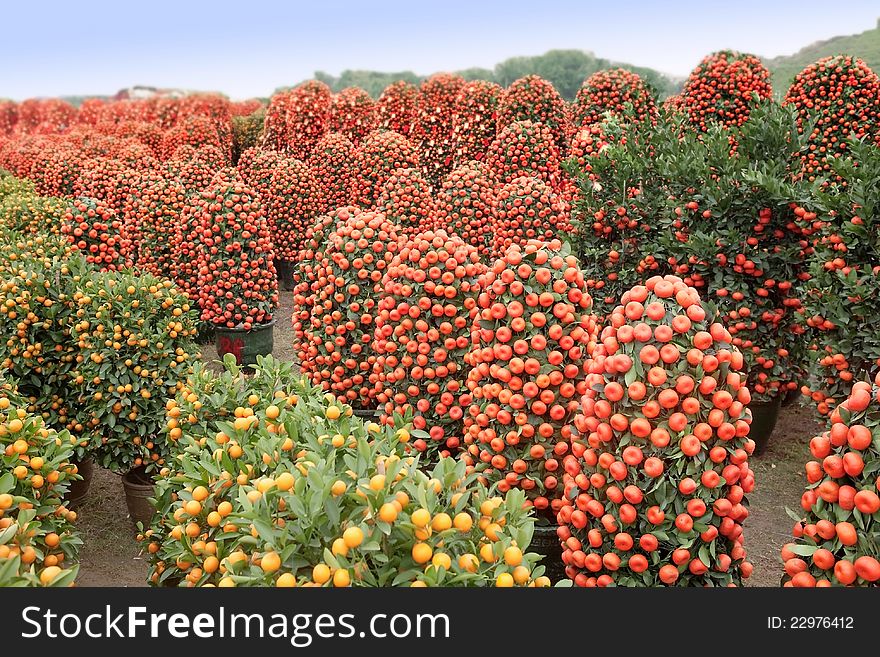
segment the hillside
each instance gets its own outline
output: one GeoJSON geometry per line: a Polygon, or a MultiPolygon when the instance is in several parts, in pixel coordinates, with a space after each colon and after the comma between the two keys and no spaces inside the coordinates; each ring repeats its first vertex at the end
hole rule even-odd
{"type": "Polygon", "coordinates": [[[845,54],[861,57],[874,71],[880,71],[880,19],[878,25],[873,29],[855,35],[839,36],[812,44],[789,56],[782,56],[764,60],[773,75],[773,86],[779,95],[783,95],[794,77],[808,65],[824,57],[841,54],[845,54]]]}

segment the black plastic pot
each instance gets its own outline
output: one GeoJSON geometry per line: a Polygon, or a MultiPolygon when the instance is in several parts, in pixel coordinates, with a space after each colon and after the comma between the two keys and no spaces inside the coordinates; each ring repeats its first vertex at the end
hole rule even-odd
{"type": "Polygon", "coordinates": [[[196,344],[209,344],[215,341],[215,330],[213,325],[205,322],[199,322],[197,327],[196,344]]]}
{"type": "Polygon", "coordinates": [[[761,455],[765,450],[778,419],[783,400],[781,396],[777,395],[772,401],[766,402],[751,402],[748,407],[752,415],[752,422],[750,427],[749,436],[756,444],[754,455],[761,455]]]}
{"type": "Polygon", "coordinates": [[[295,286],[295,266],[292,262],[281,260],[275,260],[274,262],[277,274],[280,289],[287,291],[293,290],[295,286]]]}
{"type": "Polygon", "coordinates": [[[269,355],[273,352],[274,342],[273,334],[275,319],[266,324],[258,325],[249,330],[234,328],[234,329],[215,327],[216,346],[219,358],[222,360],[226,353],[234,354],[237,365],[248,366],[256,364],[256,357],[269,355]]]}
{"type": "Polygon", "coordinates": [[[781,408],[787,408],[797,403],[801,397],[802,393],[799,387],[794,389],[787,391],[782,400],[781,404],[781,408]]]}
{"type": "Polygon", "coordinates": [[[528,551],[542,555],[541,565],[545,566],[545,574],[553,584],[566,578],[565,566],[562,560],[562,547],[557,534],[557,525],[536,525],[528,551]]]}
{"type": "Polygon", "coordinates": [[[68,509],[74,510],[80,506],[87,496],[93,476],[94,468],[93,462],[89,457],[81,461],[72,461],[72,464],[77,465],[77,473],[83,478],[71,482],[67,493],[64,497],[64,502],[68,509]]]}
{"type": "Polygon", "coordinates": [[[148,498],[154,497],[154,482],[152,477],[145,472],[144,466],[131,470],[122,476],[122,481],[126,497],[126,503],[130,517],[135,524],[140,522],[144,527],[148,527],[155,513],[155,508],[148,498]]]}

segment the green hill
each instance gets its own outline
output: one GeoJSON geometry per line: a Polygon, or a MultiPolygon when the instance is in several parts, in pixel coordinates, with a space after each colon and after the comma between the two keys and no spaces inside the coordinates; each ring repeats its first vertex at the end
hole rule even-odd
{"type": "Polygon", "coordinates": [[[789,56],[783,56],[763,60],[773,74],[773,87],[780,96],[784,94],[794,77],[808,65],[824,57],[841,54],[853,55],[863,59],[875,72],[880,72],[880,19],[876,28],[855,35],[839,36],[812,44],[789,56]]]}

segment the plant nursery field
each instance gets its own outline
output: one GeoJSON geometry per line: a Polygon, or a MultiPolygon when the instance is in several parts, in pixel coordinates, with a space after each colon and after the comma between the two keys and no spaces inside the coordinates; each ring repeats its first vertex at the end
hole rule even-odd
{"type": "Polygon", "coordinates": [[[219,94],[153,95],[147,98],[0,101],[0,586],[322,587],[581,587],[878,586],[880,567],[880,78],[863,60],[843,54],[820,59],[774,90],[767,66],[755,55],[721,50],[700,60],[679,93],[665,98],[633,70],[609,67],[585,78],[571,102],[539,75],[526,75],[506,85],[447,73],[393,82],[374,97],[360,87],[332,88],[316,78],[262,99],[235,101],[219,94]]]}

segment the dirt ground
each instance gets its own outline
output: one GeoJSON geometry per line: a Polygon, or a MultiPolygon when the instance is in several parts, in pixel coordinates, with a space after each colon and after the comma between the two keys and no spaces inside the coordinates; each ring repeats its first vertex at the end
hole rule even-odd
{"type": "MultiPolygon", "coordinates": [[[[786,515],[785,506],[797,510],[805,481],[803,467],[809,456],[808,441],[819,429],[807,407],[794,406],[783,410],[769,445],[764,454],[751,460],[756,480],[756,490],[749,497],[750,515],[745,525],[747,557],[754,563],[754,572],[749,584],[753,586],[778,586],[782,571],[779,551],[782,545],[790,540],[793,521],[786,515]]],[[[84,543],[81,551],[80,572],[77,582],[81,586],[145,586],[149,567],[147,556],[135,539],[135,528],[128,518],[121,478],[106,470],[96,468],[88,498],[80,508],[78,524],[84,543]]],[[[282,293],[274,334],[274,354],[278,359],[293,360],[291,327],[292,293],[282,293]]],[[[214,344],[209,344],[203,350],[203,360],[216,363],[217,356],[214,344]]]]}
{"type": "Polygon", "coordinates": [[[779,555],[782,545],[792,540],[793,521],[785,512],[786,507],[800,513],[800,500],[806,481],[804,470],[805,463],[812,458],[809,449],[809,440],[821,430],[808,407],[796,405],[783,410],[767,448],[761,456],[750,459],[751,466],[755,473],[756,486],[752,494],[748,496],[750,514],[744,525],[745,545],[747,557],[754,565],[754,572],[748,583],[752,586],[779,586],[782,574],[782,563],[779,555]]]}

